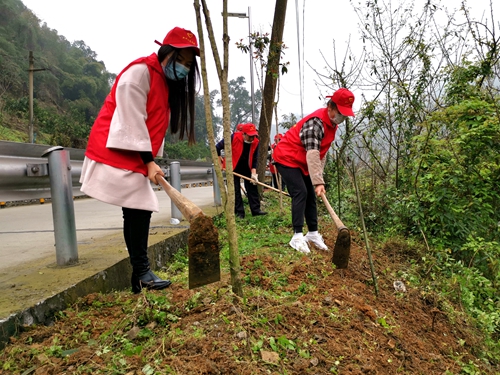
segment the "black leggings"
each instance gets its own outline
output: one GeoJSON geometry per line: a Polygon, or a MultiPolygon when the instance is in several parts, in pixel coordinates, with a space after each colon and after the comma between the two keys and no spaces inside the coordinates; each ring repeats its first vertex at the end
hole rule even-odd
{"type": "Polygon", "coordinates": [[[123,230],[125,242],[128,250],[133,271],[134,274],[139,277],[147,273],[150,269],[147,248],[148,250],[148,241],[150,222],[152,212],[143,210],[122,207],[123,217],[123,230]]]}
{"type": "Polygon", "coordinates": [[[284,181],[288,191],[292,199],[292,222],[294,230],[294,233],[302,233],[304,222],[304,216],[309,231],[317,231],[318,227],[317,212],[317,197],[309,175],[305,176],[299,168],[292,168],[276,163],[276,166],[284,181]]]}

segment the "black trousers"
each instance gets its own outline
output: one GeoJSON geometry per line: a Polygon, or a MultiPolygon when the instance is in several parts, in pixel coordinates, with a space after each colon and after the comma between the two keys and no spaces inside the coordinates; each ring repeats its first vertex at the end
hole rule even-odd
{"type": "Polygon", "coordinates": [[[317,210],[317,197],[309,175],[305,176],[299,168],[292,168],[276,163],[276,166],[284,181],[287,187],[288,192],[292,199],[292,223],[295,233],[302,233],[304,222],[304,217],[309,231],[317,231],[318,227],[317,210]]]}
{"type": "MultiPolygon", "coordinates": [[[[279,174],[277,173],[272,173],[272,175],[273,187],[279,189],[280,187],[279,188],[278,178],[279,174]]],[[[283,178],[281,178],[281,189],[282,191],[286,191],[286,186],[285,182],[283,178]]]]}
{"type": "Polygon", "coordinates": [[[147,252],[148,246],[149,229],[152,212],[143,210],[122,207],[123,217],[123,232],[125,241],[128,251],[133,271],[133,274],[139,277],[145,274],[150,270],[150,266],[147,252]]]}
{"type": "MultiPolygon", "coordinates": [[[[245,189],[246,190],[250,208],[252,214],[257,214],[260,210],[260,199],[257,186],[252,184],[249,180],[243,179],[244,183],[245,189]]],[[[243,217],[245,216],[245,212],[242,197],[240,182],[240,177],[234,176],[235,198],[235,214],[243,217]]]]}

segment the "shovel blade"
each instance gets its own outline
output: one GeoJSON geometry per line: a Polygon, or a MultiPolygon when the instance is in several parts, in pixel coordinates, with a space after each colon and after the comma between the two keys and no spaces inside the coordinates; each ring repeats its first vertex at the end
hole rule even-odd
{"type": "Polygon", "coordinates": [[[334,248],[332,259],[332,261],[335,265],[337,269],[347,269],[348,267],[350,253],[351,241],[350,233],[347,227],[343,227],[339,229],[337,239],[334,248]]]}
{"type": "Polygon", "coordinates": [[[198,252],[189,255],[189,289],[200,287],[215,282],[220,281],[220,260],[218,252],[198,252]]]}

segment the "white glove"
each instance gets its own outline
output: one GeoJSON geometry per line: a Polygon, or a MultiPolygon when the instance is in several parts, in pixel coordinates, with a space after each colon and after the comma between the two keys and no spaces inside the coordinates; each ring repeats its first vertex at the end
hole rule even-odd
{"type": "Polygon", "coordinates": [[[257,185],[259,181],[258,180],[258,174],[252,174],[251,177],[252,181],[251,182],[252,184],[257,185]]]}

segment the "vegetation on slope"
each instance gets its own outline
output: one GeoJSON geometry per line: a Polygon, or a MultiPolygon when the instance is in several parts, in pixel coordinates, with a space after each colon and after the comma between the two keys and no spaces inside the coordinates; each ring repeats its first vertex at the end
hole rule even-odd
{"type": "MultiPolygon", "coordinates": [[[[192,291],[187,288],[187,261],[185,251],[181,251],[167,264],[164,274],[174,281],[173,286],[165,291],[133,295],[127,290],[106,295],[92,293],[60,313],[53,327],[29,327],[0,354],[0,374],[42,373],[49,374],[121,373],[126,374],[346,374],[494,374],[499,372],[500,354],[488,335],[479,329],[481,322],[468,316],[459,302],[459,290],[453,288],[453,275],[443,273],[438,282],[434,274],[439,270],[458,266],[438,257],[426,258],[425,243],[398,239],[371,243],[380,296],[375,295],[363,239],[354,231],[349,268],[343,272],[336,270],[331,261],[331,253],[314,249],[308,257],[287,246],[291,226],[289,201],[284,203],[284,213],[280,211],[274,192],[265,192],[267,217],[252,217],[238,221],[239,243],[242,260],[242,276],[245,283],[243,299],[236,298],[229,285],[228,258],[224,217],[216,217],[221,242],[222,281],[192,291]],[[403,283],[406,290],[395,289],[394,281],[403,283]]],[[[333,248],[336,233],[330,218],[322,207],[319,226],[329,248],[333,248]]]]}

